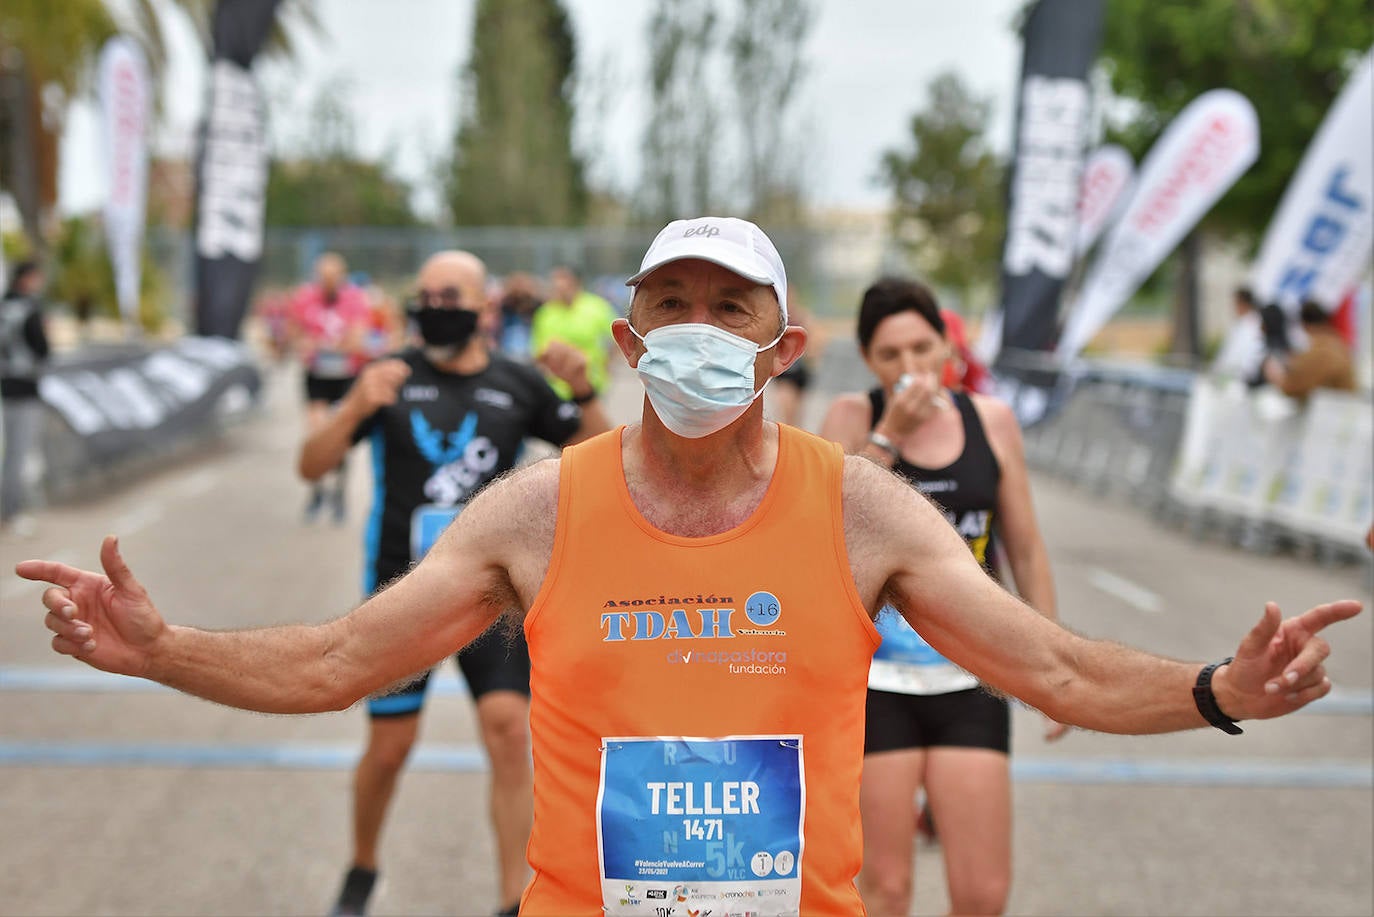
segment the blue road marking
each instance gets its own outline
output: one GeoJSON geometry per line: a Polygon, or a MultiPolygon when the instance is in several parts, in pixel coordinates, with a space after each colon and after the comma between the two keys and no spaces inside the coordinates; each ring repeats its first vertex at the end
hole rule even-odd
{"type": "MultiPolygon", "coordinates": [[[[1374,787],[1374,762],[1349,760],[1276,761],[1272,760],[1202,759],[1191,761],[1168,759],[1021,759],[1012,761],[1012,777],[1020,783],[1174,785],[1257,787],[1362,788],[1374,787]]],[[[137,767],[316,770],[346,770],[354,767],[361,750],[357,744],[323,743],[285,743],[277,745],[239,745],[176,743],[34,742],[0,741],[0,766],[137,767]]],[[[413,770],[447,773],[475,773],[487,770],[486,756],[478,744],[420,744],[407,765],[413,770]]]]}
{"type": "MultiPolygon", "coordinates": [[[[1261,787],[1368,788],[1374,785],[1374,762],[1345,760],[1269,761],[1232,759],[1153,759],[1021,758],[1012,759],[1012,779],[1022,783],[1176,785],[1261,787]]],[[[228,745],[205,743],[175,743],[25,742],[0,740],[0,766],[239,768],[268,768],[302,770],[344,770],[354,768],[361,749],[353,744],[228,745]]],[[[144,680],[124,677],[76,666],[0,667],[0,692],[168,693],[172,690],[144,680]]],[[[415,770],[452,773],[483,772],[488,766],[480,745],[420,744],[408,765],[415,770]]],[[[1363,690],[1338,691],[1302,710],[1303,714],[1350,716],[1374,715],[1374,692],[1363,690]]],[[[447,665],[434,672],[429,689],[435,696],[468,696],[466,683],[447,665]]]]}
{"type": "Polygon", "coordinates": [[[1125,784],[1258,787],[1367,788],[1374,786],[1374,762],[1345,760],[1264,761],[1260,760],[1204,759],[1189,761],[1168,759],[1029,759],[1012,760],[1013,780],[1026,783],[1085,784],[1125,784]]]}

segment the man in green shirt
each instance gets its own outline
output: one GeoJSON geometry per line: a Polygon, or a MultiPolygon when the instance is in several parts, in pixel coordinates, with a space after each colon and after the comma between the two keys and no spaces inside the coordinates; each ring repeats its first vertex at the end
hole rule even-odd
{"type": "MultiPolygon", "coordinates": [[[[619,316],[607,300],[582,288],[581,277],[572,267],[560,266],[551,270],[550,279],[553,298],[541,305],[534,313],[531,332],[531,353],[538,359],[552,339],[564,341],[586,355],[588,379],[596,393],[604,392],[608,384],[608,355],[615,346],[610,329],[611,323],[619,316]]],[[[562,379],[550,378],[550,383],[561,398],[576,400],[562,379]]]]}

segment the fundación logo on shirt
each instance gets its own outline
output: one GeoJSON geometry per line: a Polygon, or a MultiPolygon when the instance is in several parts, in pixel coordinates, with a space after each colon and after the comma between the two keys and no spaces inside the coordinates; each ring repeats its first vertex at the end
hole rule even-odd
{"type": "MultiPolygon", "coordinates": [[[[782,616],[781,602],[773,592],[755,590],[744,602],[742,620],[734,596],[701,593],[683,596],[662,595],[644,598],[607,600],[604,605],[600,618],[603,642],[662,640],[715,640],[742,637],[782,637],[787,632],[777,626],[782,616]]],[[[669,664],[697,665],[725,665],[732,675],[786,675],[787,651],[752,647],[747,649],[673,649],[665,654],[669,664]]]]}

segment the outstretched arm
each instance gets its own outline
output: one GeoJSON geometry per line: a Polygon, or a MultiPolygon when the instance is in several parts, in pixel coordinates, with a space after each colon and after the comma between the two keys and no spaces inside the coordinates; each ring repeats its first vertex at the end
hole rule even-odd
{"type": "MultiPolygon", "coordinates": [[[[850,559],[865,555],[874,566],[855,580],[891,600],[936,650],[993,686],[1023,700],[1058,721],[1104,732],[1135,734],[1166,732],[1207,725],[1193,702],[1192,689],[1202,664],[1170,660],[1119,644],[1082,638],[1050,621],[997,585],[979,569],[963,542],[923,497],[868,463],[849,460],[846,471],[846,527],[862,529],[858,545],[851,544],[850,559]]],[[[1362,606],[1356,601],[1339,601],[1317,607],[1281,623],[1277,606],[1268,605],[1261,620],[1241,642],[1233,663],[1216,671],[1212,683],[1220,709],[1233,720],[1269,718],[1291,712],[1330,692],[1323,664],[1330,648],[1318,633],[1329,624],[1355,616],[1362,606]]]]}
{"type": "MultiPolygon", "coordinates": [[[[347,615],[326,623],[215,633],[167,624],[121,557],[114,537],[107,537],[101,547],[102,574],[43,560],[23,561],[15,570],[21,577],[53,584],[42,595],[54,649],[102,670],[146,678],[219,703],[263,712],[302,713],[342,709],[437,662],[478,637],[501,613],[521,603],[507,573],[512,564],[524,571],[543,568],[531,562],[523,520],[535,517],[525,504],[530,490],[524,471],[487,487],[454,522],[420,565],[347,615]]],[[[547,480],[550,475],[539,471],[534,478],[547,480]]]]}

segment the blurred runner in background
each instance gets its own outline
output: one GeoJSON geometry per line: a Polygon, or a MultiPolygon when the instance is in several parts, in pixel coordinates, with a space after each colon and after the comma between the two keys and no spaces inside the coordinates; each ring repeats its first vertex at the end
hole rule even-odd
{"type": "MultiPolygon", "coordinates": [[[[1007,700],[986,690],[976,678],[941,656],[892,608],[884,608],[875,620],[883,639],[870,668],[860,805],[864,831],[864,860],[859,884],[866,906],[874,915],[906,915],[912,906],[914,840],[918,827],[917,792],[923,790],[931,812],[924,814],[926,830],[933,835],[932,814],[942,842],[952,914],[995,914],[1004,911],[1011,881],[1010,713],[1007,700]]],[[[1001,539],[1020,595],[1047,618],[1056,619],[1055,590],[1047,554],[1034,514],[1019,428],[1010,407],[992,398],[951,387],[941,376],[954,360],[945,317],[929,288],[909,280],[884,278],[865,291],[858,316],[858,340],[864,360],[880,384],[868,392],[839,395],[830,406],[820,434],[890,469],[939,505],[984,569],[993,577],[996,541],[1001,539]]],[[[1046,738],[1058,738],[1067,727],[1047,720],[1046,738]]]]}
{"type": "MultiPolygon", "coordinates": [[[[328,418],[331,406],[343,398],[367,358],[368,333],[373,321],[372,310],[362,289],[347,281],[347,267],[343,257],[331,252],[320,255],[315,264],[315,282],[304,285],[295,293],[290,310],[291,346],[303,363],[307,411],[307,432],[317,431],[328,418]]],[[[305,511],[305,521],[312,522],[329,500],[335,523],[341,523],[345,516],[346,465],[341,457],[338,466],[331,469],[332,481],[327,489],[322,479],[314,481],[305,511]]]]}

